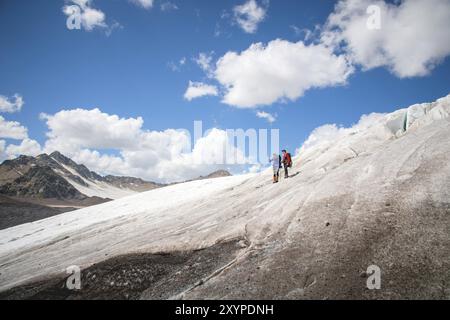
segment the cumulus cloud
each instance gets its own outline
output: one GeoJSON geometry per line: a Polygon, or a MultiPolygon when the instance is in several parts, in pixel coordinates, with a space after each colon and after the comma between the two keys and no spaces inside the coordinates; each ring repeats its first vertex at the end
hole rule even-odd
{"type": "Polygon", "coordinates": [[[336,124],[327,124],[316,128],[315,128],[304,143],[303,146],[304,149],[307,149],[319,144],[326,143],[337,140],[341,137],[349,130],[336,124]]]}
{"type": "Polygon", "coordinates": [[[12,121],[7,121],[4,117],[0,116],[0,138],[2,138],[20,140],[24,139],[28,137],[27,130],[27,129],[18,122],[12,121]]]}
{"type": "Polygon", "coordinates": [[[247,0],[244,4],[235,6],[233,9],[234,21],[247,33],[254,33],[258,30],[258,25],[265,19],[266,15],[266,8],[258,4],[256,0],[247,0]]]}
{"type": "Polygon", "coordinates": [[[46,121],[47,125],[50,130],[47,135],[49,139],[46,144],[47,148],[54,146],[61,149],[60,151],[67,151],[71,148],[77,149],[81,147],[90,148],[101,148],[105,149],[116,148],[135,148],[140,134],[143,123],[143,118],[130,118],[128,119],[120,118],[116,115],[109,115],[102,112],[98,109],[87,110],[78,108],[71,110],[63,110],[53,115],[41,114],[41,119],[46,121]]]}
{"type": "MultiPolygon", "coordinates": [[[[41,148],[38,142],[28,138],[28,131],[26,127],[15,121],[8,121],[2,116],[0,116],[0,161],[18,156],[19,155],[35,155],[40,154],[41,148]],[[21,140],[20,144],[16,145],[12,144],[7,145],[7,143],[4,139],[21,140]]],[[[0,112],[15,112],[20,111],[24,103],[23,98],[19,95],[15,93],[12,100],[0,95],[0,112]]]]}
{"type": "Polygon", "coordinates": [[[121,118],[116,115],[110,115],[99,110],[73,109],[75,110],[63,110],[53,115],[42,115],[49,129],[44,151],[48,153],[57,150],[66,154],[74,160],[100,173],[142,177],[146,179],[161,182],[181,181],[208,174],[215,170],[228,168],[231,164],[243,165],[247,160],[242,152],[229,143],[226,131],[215,129],[211,130],[198,140],[192,149],[191,135],[187,131],[170,129],[163,131],[151,131],[143,129],[143,120],[139,118],[121,118]],[[224,152],[229,147],[234,158],[229,158],[231,154],[224,152]]]}
{"type": "Polygon", "coordinates": [[[109,28],[105,21],[105,14],[101,10],[93,8],[91,0],[70,0],[68,5],[65,5],[62,10],[65,15],[69,18],[79,14],[80,18],[81,27],[87,31],[91,31],[96,28],[109,28]]]}
{"type": "Polygon", "coordinates": [[[348,1],[341,1],[336,5],[335,10],[328,18],[321,37],[323,43],[339,48],[343,46],[346,53],[355,64],[359,64],[366,70],[378,67],[387,67],[396,75],[401,78],[427,75],[439,63],[450,54],[450,0],[406,0],[396,4],[383,1],[363,0],[350,0],[348,1]],[[379,11],[380,22],[379,29],[367,27],[369,16],[368,12],[369,5],[379,11]]]}
{"type": "Polygon", "coordinates": [[[88,8],[83,12],[82,17],[82,24],[87,31],[91,31],[92,30],[96,27],[105,27],[106,25],[104,21],[105,19],[105,15],[102,11],[90,8],[88,8]]]}
{"type": "Polygon", "coordinates": [[[0,117],[0,138],[3,140],[0,140],[0,159],[1,161],[19,156],[20,155],[28,155],[33,156],[37,155],[41,152],[41,148],[40,144],[36,141],[28,138],[28,132],[27,128],[23,126],[18,122],[5,120],[1,115],[0,117]],[[8,144],[3,139],[22,140],[19,144],[8,144]]]}
{"type": "Polygon", "coordinates": [[[0,112],[4,112],[11,113],[20,111],[22,107],[24,104],[23,98],[19,94],[15,94],[12,98],[9,98],[5,96],[1,95],[0,96],[0,112]]]}
{"type": "Polygon", "coordinates": [[[18,145],[11,144],[6,147],[6,153],[9,159],[17,156],[20,155],[36,156],[38,155],[42,152],[40,144],[36,141],[28,138],[26,138],[18,145]]]}
{"type": "Polygon", "coordinates": [[[184,98],[189,101],[193,100],[194,99],[206,96],[216,96],[218,95],[218,91],[217,87],[213,85],[209,85],[201,82],[195,82],[189,81],[189,85],[184,95],[184,98]]]}
{"type": "Polygon", "coordinates": [[[334,54],[332,49],[320,44],[305,45],[302,41],[295,43],[278,39],[265,44],[260,43],[254,44],[241,53],[229,52],[218,60],[215,72],[215,77],[226,90],[223,100],[224,103],[241,108],[254,108],[259,106],[268,105],[281,100],[295,100],[303,95],[306,90],[313,88],[318,88],[345,84],[348,77],[353,71],[345,57],[334,54]]]}
{"type": "Polygon", "coordinates": [[[258,111],[256,114],[257,117],[263,119],[267,120],[270,123],[272,123],[276,121],[276,117],[273,115],[269,113],[262,111],[258,111]]]}
{"type": "Polygon", "coordinates": [[[372,126],[380,123],[380,121],[384,119],[385,114],[377,113],[373,113],[368,115],[363,115],[357,123],[348,128],[335,124],[326,124],[315,129],[312,132],[304,143],[301,149],[298,150],[297,153],[302,150],[310,149],[312,147],[323,144],[329,144],[334,142],[345,136],[347,136],[351,133],[355,133],[363,131],[372,126]]]}
{"type": "Polygon", "coordinates": [[[153,7],[153,4],[154,0],[129,0],[133,3],[145,9],[149,9],[153,7]]]}

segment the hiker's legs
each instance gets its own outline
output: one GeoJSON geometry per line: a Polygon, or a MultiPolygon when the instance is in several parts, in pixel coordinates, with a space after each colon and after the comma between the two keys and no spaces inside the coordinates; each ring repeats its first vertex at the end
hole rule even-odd
{"type": "Polygon", "coordinates": [[[285,178],[288,178],[289,176],[288,170],[288,166],[284,166],[285,176],[285,178]]]}

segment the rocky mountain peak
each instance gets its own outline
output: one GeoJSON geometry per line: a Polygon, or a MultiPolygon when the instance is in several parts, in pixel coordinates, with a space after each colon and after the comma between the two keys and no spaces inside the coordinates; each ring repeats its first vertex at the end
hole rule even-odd
{"type": "Polygon", "coordinates": [[[8,196],[25,197],[45,198],[46,199],[50,198],[62,200],[63,199],[83,199],[87,197],[82,194],[62,177],[55,173],[51,167],[45,166],[33,166],[26,173],[15,180],[0,187],[0,193],[8,196]]]}
{"type": "Polygon", "coordinates": [[[75,162],[58,151],[53,151],[49,156],[49,157],[54,159],[59,162],[66,164],[70,164],[75,163],[75,162]]]}

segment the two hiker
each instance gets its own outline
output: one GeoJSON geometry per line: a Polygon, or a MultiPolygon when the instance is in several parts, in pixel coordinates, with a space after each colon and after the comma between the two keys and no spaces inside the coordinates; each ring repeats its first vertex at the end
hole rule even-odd
{"type": "Polygon", "coordinates": [[[276,153],[273,153],[272,159],[269,161],[272,163],[273,173],[273,183],[278,183],[279,179],[279,171],[282,165],[283,165],[285,175],[285,179],[289,177],[288,168],[292,167],[292,159],[290,153],[289,153],[285,150],[282,151],[283,156],[284,157],[282,157],[276,153]]]}

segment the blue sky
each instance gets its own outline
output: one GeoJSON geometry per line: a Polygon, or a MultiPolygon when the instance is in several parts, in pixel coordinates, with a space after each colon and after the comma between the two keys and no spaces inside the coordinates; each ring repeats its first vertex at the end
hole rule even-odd
{"type": "MultiPolygon", "coordinates": [[[[358,59],[350,65],[354,70],[345,77],[345,83],[331,84],[306,89],[295,99],[282,97],[273,102],[244,108],[221,102],[227,91],[219,79],[209,75],[194,61],[201,52],[211,56],[212,66],[228,52],[242,53],[253,44],[261,42],[264,46],[278,38],[293,44],[302,41],[307,45],[320,43],[321,33],[329,16],[336,11],[335,2],[286,0],[255,1],[264,12],[264,16],[256,25],[256,30],[250,33],[237,23],[234,9],[247,1],[170,0],[176,9],[162,10],[160,6],[168,1],[155,0],[152,7],[145,8],[125,0],[94,0],[89,3],[90,7],[105,14],[104,25],[92,29],[70,30],[66,27],[67,17],[62,10],[70,1],[44,1],[0,0],[0,95],[12,102],[16,93],[23,97],[24,103],[20,112],[5,112],[0,114],[7,121],[15,121],[27,129],[29,139],[35,140],[45,152],[46,133],[52,130],[40,114],[54,115],[63,110],[99,108],[102,113],[126,119],[142,117],[144,123],[141,130],[162,131],[171,128],[184,128],[193,130],[193,120],[202,120],[205,128],[279,128],[282,146],[294,152],[316,127],[328,123],[349,126],[357,122],[361,115],[373,112],[388,112],[420,102],[430,102],[449,93],[450,71],[447,45],[437,38],[434,52],[425,52],[426,75],[419,71],[405,76],[390,62],[373,68],[367,59],[358,59]],[[184,96],[190,81],[199,82],[216,87],[219,91],[218,96],[205,96],[188,101],[184,96]],[[255,115],[259,111],[265,111],[277,117],[273,124],[255,115]],[[316,24],[323,28],[305,40],[305,32],[295,32],[302,29],[314,30],[316,24]]],[[[97,148],[79,147],[98,151],[102,154],[118,156],[124,148],[110,145],[102,147],[97,148]]],[[[436,29],[436,23],[443,23],[443,27],[449,29],[448,23],[429,17],[420,17],[422,23],[430,23],[430,29],[436,29]]],[[[387,62],[397,59],[401,50],[396,47],[392,57],[385,57],[387,62]]],[[[5,147],[21,140],[3,137],[5,147]]],[[[108,169],[108,163],[100,171],[121,173],[120,169],[108,169]]],[[[393,4],[385,4],[388,12],[401,9],[393,4]]],[[[307,78],[312,76],[299,70],[300,77],[307,78]]],[[[343,49],[342,45],[333,52],[338,56],[343,49]]],[[[449,1],[436,1],[445,6],[449,1]]],[[[402,59],[415,59],[406,54],[402,59]]],[[[148,173],[147,178],[159,178],[148,173]]],[[[93,164],[86,159],[87,166],[93,164]]],[[[424,61],[411,61],[420,64],[424,61]]],[[[142,171],[130,171],[137,174],[142,171]]]]}

